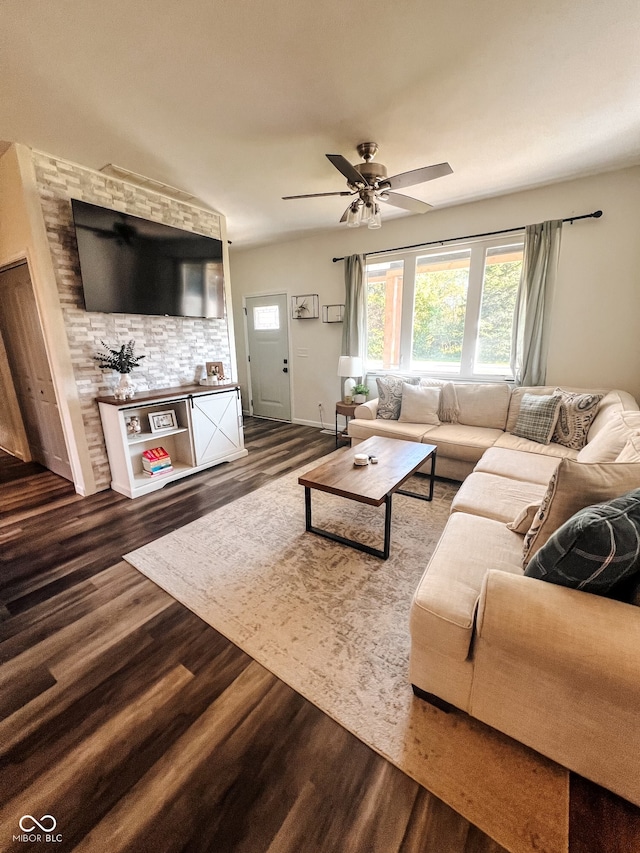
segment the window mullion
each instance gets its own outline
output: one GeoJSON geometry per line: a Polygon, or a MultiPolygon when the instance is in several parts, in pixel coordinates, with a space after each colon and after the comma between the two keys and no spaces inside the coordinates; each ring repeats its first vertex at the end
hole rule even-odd
{"type": "Polygon", "coordinates": [[[475,245],[471,247],[471,252],[464,331],[461,358],[461,375],[470,378],[473,374],[478,332],[482,293],[485,253],[485,245],[475,245]]]}
{"type": "Polygon", "coordinates": [[[405,370],[410,369],[413,338],[413,317],[415,298],[415,284],[417,255],[404,257],[402,304],[401,312],[400,357],[400,367],[405,370]]]}

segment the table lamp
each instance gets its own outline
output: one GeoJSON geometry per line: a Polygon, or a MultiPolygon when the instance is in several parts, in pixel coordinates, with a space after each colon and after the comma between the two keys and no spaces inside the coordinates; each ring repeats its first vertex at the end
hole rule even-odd
{"type": "Polygon", "coordinates": [[[353,390],[357,384],[354,377],[361,377],[363,373],[363,365],[361,357],[341,356],[339,360],[337,375],[345,379],[343,390],[343,402],[350,403],[353,397],[353,390]]]}

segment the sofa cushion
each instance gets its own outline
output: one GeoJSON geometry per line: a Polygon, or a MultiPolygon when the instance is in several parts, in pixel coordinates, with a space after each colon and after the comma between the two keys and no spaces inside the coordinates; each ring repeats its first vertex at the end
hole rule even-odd
{"type": "Polygon", "coordinates": [[[589,429],[596,415],[600,403],[603,398],[604,394],[578,393],[572,392],[557,388],[556,393],[561,395],[562,399],[556,425],[553,436],[553,441],[570,448],[577,450],[582,449],[586,443],[589,429]]]}
{"type": "Polygon", "coordinates": [[[440,387],[415,386],[404,382],[403,386],[399,422],[406,422],[429,425],[440,425],[440,420],[438,414],[440,403],[441,391],[440,387]]]}
{"type": "Polygon", "coordinates": [[[462,512],[491,518],[506,524],[513,521],[521,510],[531,504],[540,504],[546,492],[546,486],[474,471],[466,478],[452,501],[451,512],[462,512]]]}
{"type": "Polygon", "coordinates": [[[353,438],[363,440],[375,435],[421,442],[423,436],[430,430],[434,430],[439,428],[420,424],[402,423],[396,420],[374,419],[376,420],[354,419],[349,422],[348,429],[348,435],[353,438]]]}
{"type": "Polygon", "coordinates": [[[559,462],[559,458],[556,456],[531,453],[494,446],[486,451],[476,465],[474,471],[496,474],[508,478],[541,484],[546,487],[559,462]]]}
{"type": "Polygon", "coordinates": [[[545,445],[504,432],[496,442],[495,446],[497,447],[554,457],[559,458],[567,458],[576,459],[578,451],[553,442],[547,445],[545,445]]]}
{"type": "Polygon", "coordinates": [[[548,445],[554,432],[558,416],[561,399],[560,395],[533,395],[527,393],[523,395],[516,423],[512,431],[514,435],[542,444],[548,445]]]}
{"type": "Polygon", "coordinates": [[[640,488],[623,496],[601,504],[584,508],[567,520],[547,541],[529,562],[525,575],[564,586],[616,598],[629,598],[640,578],[640,488]]]}
{"type": "Polygon", "coordinates": [[[504,524],[482,517],[456,513],[450,517],[415,593],[411,608],[410,624],[413,641],[428,643],[429,648],[455,660],[463,661],[468,657],[473,630],[475,613],[483,582],[488,567],[522,575],[520,563],[522,537],[508,530],[504,524]],[[463,543],[473,543],[474,547],[465,547],[463,543]]]}
{"type": "Polygon", "coordinates": [[[591,435],[592,429],[590,429],[588,443],[580,451],[577,458],[579,462],[612,462],[616,460],[630,437],[635,433],[640,432],[640,411],[615,412],[607,421],[603,428],[599,430],[592,440],[591,435]]]}
{"type": "Polygon", "coordinates": [[[533,524],[524,541],[524,561],[525,567],[534,555],[560,526],[578,511],[588,506],[617,498],[640,486],[640,463],[582,463],[568,459],[562,459],[551,480],[533,524]]]}
{"type": "Polygon", "coordinates": [[[507,384],[489,383],[456,383],[455,388],[459,408],[458,419],[459,424],[505,430],[511,390],[507,384]]]}
{"type": "Polygon", "coordinates": [[[403,385],[406,383],[415,385],[418,384],[418,378],[404,378],[396,376],[387,376],[385,377],[378,377],[376,380],[378,391],[378,404],[376,416],[378,419],[397,420],[399,417],[401,406],[403,385]]]}
{"type": "Polygon", "coordinates": [[[601,402],[595,418],[590,427],[588,435],[588,442],[592,442],[602,430],[606,429],[610,420],[618,414],[622,412],[638,412],[638,404],[634,397],[627,392],[615,389],[606,393],[601,402]]]}
{"type": "Polygon", "coordinates": [[[478,461],[486,449],[492,446],[503,433],[499,430],[476,427],[460,424],[442,424],[437,427],[425,427],[424,433],[428,435],[428,443],[438,445],[438,455],[474,463],[478,461]]]}
{"type": "Polygon", "coordinates": [[[630,438],[616,460],[618,463],[631,462],[640,462],[640,435],[635,435],[630,438]]]}

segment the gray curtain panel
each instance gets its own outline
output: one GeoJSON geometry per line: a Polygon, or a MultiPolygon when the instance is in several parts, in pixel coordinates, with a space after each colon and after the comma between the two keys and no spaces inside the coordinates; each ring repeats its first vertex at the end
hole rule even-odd
{"type": "Polygon", "coordinates": [[[345,258],[345,305],[343,321],[342,355],[359,357],[364,358],[366,346],[366,308],[364,270],[364,255],[352,255],[345,258]]]}
{"type": "Polygon", "coordinates": [[[513,329],[511,363],[516,384],[528,386],[545,384],[550,325],[550,316],[559,255],[562,225],[562,220],[553,220],[526,226],[522,275],[517,295],[513,329]]]}

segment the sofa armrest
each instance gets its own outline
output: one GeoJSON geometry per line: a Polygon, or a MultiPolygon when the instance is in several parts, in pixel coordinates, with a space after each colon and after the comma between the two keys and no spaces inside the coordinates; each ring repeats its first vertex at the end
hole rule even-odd
{"type": "Polygon", "coordinates": [[[354,418],[358,419],[375,420],[377,415],[378,402],[378,398],[366,402],[357,406],[354,412],[354,418]]]}
{"type": "Polygon", "coordinates": [[[611,689],[637,695],[640,682],[640,607],[535,579],[496,570],[489,570],[484,580],[478,608],[477,633],[487,645],[505,649],[513,656],[521,657],[545,670],[565,674],[570,680],[597,684],[601,690],[607,683],[611,689]]]}

